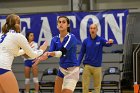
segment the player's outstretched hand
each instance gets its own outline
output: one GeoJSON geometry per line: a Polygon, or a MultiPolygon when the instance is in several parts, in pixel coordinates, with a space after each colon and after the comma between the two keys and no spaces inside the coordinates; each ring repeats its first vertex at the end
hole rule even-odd
{"type": "Polygon", "coordinates": [[[44,51],[46,50],[48,46],[48,42],[46,41],[40,46],[39,50],[40,49],[44,51]]]}
{"type": "Polygon", "coordinates": [[[46,52],[41,56],[32,61],[34,62],[33,66],[36,65],[37,65],[42,61],[44,61],[48,59],[48,52],[46,52]]]}

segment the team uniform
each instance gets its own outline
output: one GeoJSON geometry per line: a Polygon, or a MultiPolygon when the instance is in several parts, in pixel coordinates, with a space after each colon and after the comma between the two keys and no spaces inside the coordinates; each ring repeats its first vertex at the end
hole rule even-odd
{"type": "Polygon", "coordinates": [[[76,57],[76,52],[77,46],[76,48],[77,42],[76,37],[72,34],[68,33],[65,37],[61,43],[60,39],[60,35],[58,36],[56,36],[52,39],[49,51],[51,52],[54,51],[62,51],[62,55],[60,58],[59,66],[60,64],[59,70],[57,75],[62,78],[63,78],[63,82],[62,89],[66,88],[71,90],[74,91],[76,84],[79,79],[79,64],[76,57]]]}
{"type": "MultiPolygon", "coordinates": [[[[31,68],[34,63],[33,60],[35,59],[29,58],[24,58],[24,63],[25,67],[27,67],[31,68]]],[[[38,48],[38,46],[36,42],[32,41],[31,44],[32,44],[31,47],[33,50],[34,51],[36,51],[38,48]]],[[[35,84],[39,82],[38,79],[37,75],[36,77],[33,77],[33,81],[35,84]]],[[[30,84],[30,78],[25,77],[25,84],[30,84]]]]}
{"type": "Polygon", "coordinates": [[[0,93],[19,93],[19,91],[17,90],[19,90],[17,82],[15,77],[12,71],[11,72],[11,68],[14,58],[14,57],[22,55],[26,53],[29,57],[34,58],[35,58],[43,54],[43,50],[39,50],[33,51],[28,43],[26,38],[21,33],[17,33],[13,30],[8,30],[10,31],[6,34],[0,34],[0,93]],[[19,49],[22,48],[22,50],[19,49]]]}
{"type": "Polygon", "coordinates": [[[81,62],[84,56],[85,56],[85,59],[83,60],[84,68],[82,79],[83,81],[83,93],[88,93],[88,89],[90,81],[90,78],[92,74],[93,76],[94,82],[93,86],[94,84],[95,93],[100,93],[101,82],[102,78],[102,71],[101,67],[102,61],[102,56],[103,46],[104,46],[108,47],[112,45],[113,44],[106,44],[107,40],[103,39],[105,38],[99,37],[98,35],[93,39],[90,37],[87,38],[83,41],[81,49],[78,60],[80,65],[81,63],[81,62]]]}
{"type": "MultiPolygon", "coordinates": [[[[32,63],[33,59],[29,58],[24,58],[24,65],[27,67],[33,67],[31,66],[35,63],[33,61],[32,63]]],[[[32,41],[31,44],[32,42],[32,46],[31,46],[34,51],[36,51],[38,48],[38,46],[36,42],[32,41]]]]}

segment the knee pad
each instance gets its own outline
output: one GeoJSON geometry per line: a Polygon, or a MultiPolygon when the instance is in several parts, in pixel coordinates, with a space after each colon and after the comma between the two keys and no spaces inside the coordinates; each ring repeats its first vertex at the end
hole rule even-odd
{"type": "Polygon", "coordinates": [[[33,80],[34,83],[38,83],[39,81],[38,82],[38,77],[34,77],[33,80]]]}
{"type": "Polygon", "coordinates": [[[28,78],[25,79],[25,84],[30,84],[30,79],[28,78]]]}

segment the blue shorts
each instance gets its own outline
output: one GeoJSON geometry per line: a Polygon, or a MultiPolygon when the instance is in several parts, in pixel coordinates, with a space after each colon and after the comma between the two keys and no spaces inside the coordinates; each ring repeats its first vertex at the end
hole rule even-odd
{"type": "Polygon", "coordinates": [[[0,75],[1,75],[9,71],[11,70],[9,70],[0,68],[0,75]]]}
{"type": "Polygon", "coordinates": [[[57,75],[58,76],[62,78],[64,78],[64,75],[60,70],[59,68],[57,75]]]}
{"type": "Polygon", "coordinates": [[[32,67],[32,65],[36,62],[31,62],[34,60],[25,60],[24,65],[27,67],[32,67]]]}

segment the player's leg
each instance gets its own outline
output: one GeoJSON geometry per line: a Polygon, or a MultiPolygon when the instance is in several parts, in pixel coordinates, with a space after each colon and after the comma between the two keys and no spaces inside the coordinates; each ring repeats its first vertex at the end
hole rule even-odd
{"type": "Polygon", "coordinates": [[[1,85],[2,81],[1,83],[1,75],[0,77],[0,93],[4,93],[4,91],[1,85]]]}
{"type": "Polygon", "coordinates": [[[39,91],[39,87],[38,74],[38,66],[36,65],[32,67],[33,79],[34,84],[35,88],[35,93],[38,93],[39,91]]]}
{"type": "Polygon", "coordinates": [[[25,92],[28,93],[29,93],[30,89],[30,74],[32,63],[32,61],[31,60],[27,60],[24,62],[25,68],[24,68],[25,82],[25,92]]]}
{"type": "Polygon", "coordinates": [[[55,80],[54,93],[62,93],[62,87],[64,74],[59,70],[55,80]]]}
{"type": "Polygon", "coordinates": [[[29,93],[30,89],[30,72],[31,68],[29,67],[25,67],[24,71],[25,75],[25,89],[26,93],[29,93]]]}
{"type": "Polygon", "coordinates": [[[4,93],[3,89],[2,88],[0,84],[0,93],[4,93]]]}
{"type": "Polygon", "coordinates": [[[9,71],[1,75],[0,76],[0,85],[1,83],[0,88],[0,93],[19,93],[19,89],[17,81],[12,71],[9,71]],[[1,92],[2,91],[4,92],[1,92]]]}

